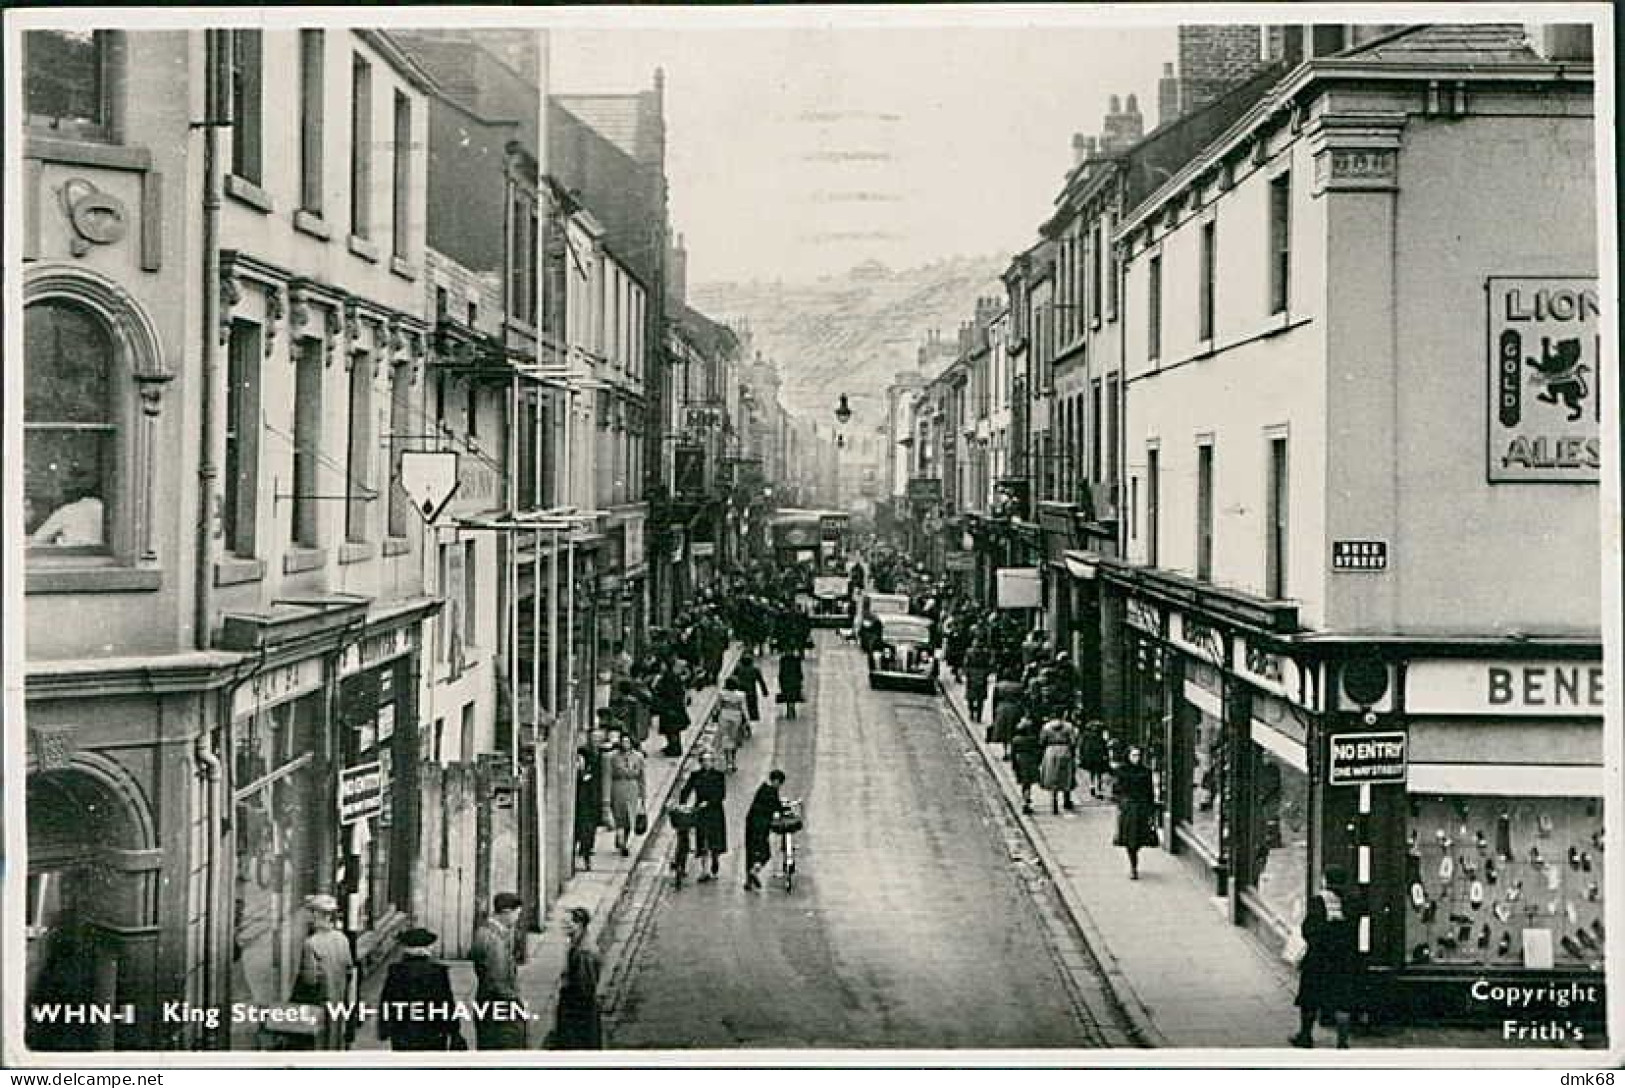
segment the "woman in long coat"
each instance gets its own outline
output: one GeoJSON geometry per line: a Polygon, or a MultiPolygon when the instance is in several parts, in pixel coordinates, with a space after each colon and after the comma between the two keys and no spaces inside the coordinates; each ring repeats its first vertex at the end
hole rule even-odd
{"type": "Polygon", "coordinates": [[[354,964],[349,939],[339,928],[339,904],[335,897],[323,894],[308,896],[304,904],[310,919],[310,932],[305,941],[291,999],[295,1003],[319,1005],[322,1009],[322,1028],[315,1041],[316,1049],[343,1050],[349,1046],[349,1025],[343,1017],[333,1016],[327,1010],[328,1004],[349,1002],[354,964]]]}
{"type": "Polygon", "coordinates": [[[1101,722],[1097,720],[1089,722],[1083,727],[1078,747],[1079,767],[1088,777],[1091,796],[1100,797],[1110,770],[1109,751],[1106,732],[1101,722]]]}
{"type": "Polygon", "coordinates": [[[602,760],[599,744],[590,736],[578,746],[576,768],[574,830],[576,853],[586,871],[590,872],[603,805],[602,791],[603,787],[602,760]]]}
{"type": "Polygon", "coordinates": [[[597,995],[600,967],[598,954],[587,945],[586,939],[592,915],[586,908],[576,907],[570,910],[567,921],[569,942],[566,963],[561,975],[552,1042],[552,1049],[601,1049],[603,1045],[601,1018],[597,995]]]}
{"type": "Polygon", "coordinates": [[[1011,742],[1012,764],[1016,781],[1021,791],[1024,814],[1032,815],[1031,798],[1032,787],[1039,782],[1043,752],[1043,747],[1036,724],[1029,718],[1024,718],[1017,726],[1011,742]]]}
{"type": "Polygon", "coordinates": [[[966,652],[963,661],[967,703],[973,722],[980,723],[988,693],[992,656],[979,633],[966,652]]]}
{"type": "Polygon", "coordinates": [[[1075,787],[1075,747],[1077,739],[1077,728],[1063,718],[1053,718],[1044,725],[1039,738],[1043,748],[1040,770],[1040,785],[1052,794],[1052,814],[1059,814],[1062,800],[1068,812],[1074,808],[1072,793],[1075,787]]]}
{"type": "Polygon", "coordinates": [[[1001,673],[993,688],[993,717],[987,740],[1007,746],[1006,755],[1016,727],[1024,713],[1024,690],[1020,682],[1001,673]]]}
{"type": "Polygon", "coordinates": [[[780,698],[786,709],[786,718],[796,718],[795,706],[803,700],[803,662],[800,649],[781,654],[778,665],[778,682],[780,698]]]}
{"type": "Polygon", "coordinates": [[[1347,875],[1340,865],[1326,866],[1322,891],[1309,900],[1300,932],[1307,948],[1299,965],[1300,979],[1295,1003],[1300,1008],[1300,1030],[1290,1041],[1295,1047],[1313,1047],[1313,1028],[1321,1013],[1332,1012],[1337,1032],[1337,1048],[1347,1048],[1351,1015],[1358,1004],[1361,968],[1354,911],[1345,900],[1347,875]]]}
{"type": "Polygon", "coordinates": [[[723,772],[715,767],[713,755],[708,750],[700,755],[701,767],[690,774],[679,796],[679,803],[686,803],[692,795],[694,799],[695,829],[695,850],[700,859],[701,873],[697,879],[700,884],[716,879],[721,856],[727,849],[726,817],[724,807],[726,795],[726,778],[723,772]]]}
{"type": "Polygon", "coordinates": [[[655,681],[653,693],[655,711],[659,717],[659,730],[667,742],[662,754],[675,757],[681,754],[681,735],[690,723],[687,711],[687,688],[673,665],[668,664],[655,681]]]}
{"type": "Polygon", "coordinates": [[[1129,748],[1127,761],[1116,770],[1116,785],[1119,810],[1117,831],[1114,844],[1125,849],[1130,860],[1130,879],[1138,880],[1138,853],[1144,847],[1158,845],[1154,827],[1156,804],[1154,782],[1150,769],[1143,764],[1143,752],[1137,745],[1129,748]]]}
{"type": "Polygon", "coordinates": [[[610,756],[608,768],[611,812],[615,829],[615,842],[617,850],[624,856],[629,855],[628,840],[635,828],[637,817],[643,813],[646,787],[644,757],[632,744],[630,737],[622,734],[619,740],[619,748],[610,756]]]}

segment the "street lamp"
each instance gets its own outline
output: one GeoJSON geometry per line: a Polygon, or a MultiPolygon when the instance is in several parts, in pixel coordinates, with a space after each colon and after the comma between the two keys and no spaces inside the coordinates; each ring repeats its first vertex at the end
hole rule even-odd
{"type": "Polygon", "coordinates": [[[838,422],[844,425],[850,420],[852,413],[848,403],[848,397],[845,393],[839,395],[839,402],[834,414],[838,422]]]}

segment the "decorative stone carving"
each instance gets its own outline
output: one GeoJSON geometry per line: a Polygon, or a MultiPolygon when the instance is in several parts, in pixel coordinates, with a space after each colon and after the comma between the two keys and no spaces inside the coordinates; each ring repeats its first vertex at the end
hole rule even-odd
{"type": "Polygon", "coordinates": [[[325,326],[326,337],[324,346],[325,350],[324,366],[331,367],[336,348],[339,340],[344,331],[344,322],[337,305],[331,305],[326,309],[325,326]]]}
{"type": "Polygon", "coordinates": [[[1310,135],[1313,158],[1313,191],[1316,196],[1331,190],[1354,191],[1393,191],[1398,189],[1398,153],[1405,116],[1397,113],[1328,114],[1317,119],[1310,135]]]}
{"type": "Polygon", "coordinates": [[[291,328],[295,334],[301,331],[310,323],[310,298],[307,287],[302,284],[297,283],[290,286],[289,290],[290,316],[291,328]]]}
{"type": "Polygon", "coordinates": [[[277,329],[286,314],[282,287],[273,285],[266,288],[265,297],[265,320],[263,328],[263,348],[265,357],[269,358],[273,355],[277,329]]]}
{"type": "Polygon", "coordinates": [[[89,180],[77,177],[66,180],[59,191],[64,215],[74,233],[69,248],[75,258],[84,257],[93,245],[106,245],[116,243],[124,237],[128,228],[128,214],[123,203],[112,195],[101,191],[89,180]]]}
{"type": "Polygon", "coordinates": [[[241,300],[241,289],[233,269],[228,265],[222,265],[219,275],[219,304],[218,327],[219,343],[223,346],[229,343],[232,322],[235,308],[241,300]]]}

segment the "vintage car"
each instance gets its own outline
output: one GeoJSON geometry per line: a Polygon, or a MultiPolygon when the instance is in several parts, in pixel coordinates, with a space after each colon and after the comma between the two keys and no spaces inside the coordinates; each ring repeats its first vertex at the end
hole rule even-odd
{"type": "Polygon", "coordinates": [[[845,575],[816,575],[813,580],[811,599],[808,610],[813,626],[843,628],[850,626],[852,618],[852,603],[848,591],[848,581],[845,575]]]}
{"type": "Polygon", "coordinates": [[[868,674],[871,688],[903,687],[935,692],[938,662],[931,644],[932,621],[924,617],[900,613],[883,613],[880,617],[881,629],[878,647],[868,653],[868,674]]]}
{"type": "Polygon", "coordinates": [[[863,649],[869,649],[869,640],[865,635],[866,626],[873,635],[878,635],[878,622],[883,616],[891,614],[905,614],[909,612],[910,598],[905,594],[894,594],[870,592],[862,595],[860,606],[853,615],[852,636],[863,649]]]}

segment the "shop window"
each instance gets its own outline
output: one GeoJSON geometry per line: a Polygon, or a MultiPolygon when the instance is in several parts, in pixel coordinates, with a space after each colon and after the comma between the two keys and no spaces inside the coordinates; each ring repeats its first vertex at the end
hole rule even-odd
{"type": "Polygon", "coordinates": [[[1605,896],[1602,805],[1598,799],[1427,794],[1409,797],[1406,887],[1406,955],[1408,962],[1498,967],[1542,967],[1603,969],[1605,896]]]}
{"type": "Polygon", "coordinates": [[[1309,786],[1307,774],[1275,753],[1255,744],[1251,746],[1253,791],[1253,805],[1250,841],[1253,854],[1248,872],[1259,898],[1281,918],[1295,925],[1303,917],[1308,867],[1309,819],[1309,786]]]}
{"type": "Polygon", "coordinates": [[[119,388],[119,362],[109,324],[91,309],[63,300],[51,299],[32,304],[25,310],[24,514],[30,557],[109,554],[114,548],[108,529],[118,512],[119,491],[127,470],[121,455],[125,411],[119,388]]]}
{"type": "Polygon", "coordinates": [[[231,89],[233,114],[231,132],[231,174],[258,186],[263,179],[262,90],[262,33],[256,30],[233,30],[231,34],[231,89]]]}
{"type": "Polygon", "coordinates": [[[112,32],[83,30],[40,30],[24,32],[24,93],[27,124],[63,135],[94,139],[107,139],[111,131],[107,75],[112,32]]]}
{"type": "Polygon", "coordinates": [[[1187,704],[1184,712],[1190,727],[1183,734],[1187,745],[1186,764],[1190,769],[1189,779],[1180,785],[1188,792],[1188,803],[1185,810],[1189,815],[1189,827],[1195,838],[1215,857],[1221,856],[1222,809],[1225,792],[1225,777],[1229,770],[1225,752],[1226,740],[1222,720],[1203,709],[1187,704]]]}

